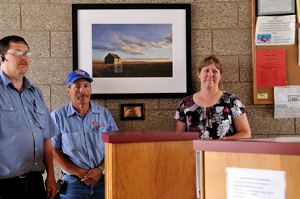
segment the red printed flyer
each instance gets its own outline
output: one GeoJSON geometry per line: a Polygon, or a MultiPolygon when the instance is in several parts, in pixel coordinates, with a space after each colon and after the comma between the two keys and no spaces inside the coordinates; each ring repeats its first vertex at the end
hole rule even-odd
{"type": "Polygon", "coordinates": [[[280,49],[276,50],[257,50],[256,53],[256,75],[257,87],[269,87],[282,86],[286,86],[286,50],[284,49],[280,49]]]}

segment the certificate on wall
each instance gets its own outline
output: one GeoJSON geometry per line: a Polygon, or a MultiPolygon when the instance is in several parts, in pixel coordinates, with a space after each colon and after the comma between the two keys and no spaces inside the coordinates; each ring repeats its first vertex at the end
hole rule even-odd
{"type": "Polygon", "coordinates": [[[263,16],[270,15],[276,15],[291,14],[295,14],[295,0],[257,0],[257,15],[260,16],[265,15],[263,16]]]}
{"type": "Polygon", "coordinates": [[[255,36],[256,40],[256,42],[255,42],[257,46],[276,45],[291,45],[295,44],[295,23],[296,19],[295,15],[287,15],[285,16],[272,16],[268,17],[266,16],[258,17],[257,19],[255,36]]]}
{"type": "Polygon", "coordinates": [[[280,49],[276,50],[257,50],[256,53],[256,75],[257,87],[269,87],[282,86],[286,86],[286,50],[284,49],[280,49]]]}

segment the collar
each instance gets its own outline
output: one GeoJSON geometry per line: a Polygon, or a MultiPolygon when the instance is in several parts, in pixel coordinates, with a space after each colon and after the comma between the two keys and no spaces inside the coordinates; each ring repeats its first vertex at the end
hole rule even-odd
{"type": "MultiPolygon", "coordinates": [[[[0,74],[0,78],[3,83],[3,85],[5,85],[7,87],[11,85],[11,87],[12,85],[14,89],[15,87],[11,81],[3,71],[1,70],[0,74]]],[[[23,83],[24,87],[23,91],[27,89],[29,89],[33,91],[35,90],[34,86],[24,75],[23,79],[23,83]]]]}
{"type": "MultiPolygon", "coordinates": [[[[79,114],[74,108],[72,104],[72,102],[70,102],[67,106],[67,117],[69,117],[75,114],[75,113],[79,115],[79,114]]],[[[90,102],[90,107],[87,114],[87,116],[89,112],[96,113],[100,113],[100,111],[95,104],[90,101],[89,104],[90,102]]]]}

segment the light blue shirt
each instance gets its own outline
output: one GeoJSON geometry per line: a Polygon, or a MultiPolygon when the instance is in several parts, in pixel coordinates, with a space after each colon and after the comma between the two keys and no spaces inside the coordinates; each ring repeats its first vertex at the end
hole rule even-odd
{"type": "Polygon", "coordinates": [[[39,88],[29,82],[27,78],[23,77],[23,82],[24,88],[22,92],[15,88],[12,83],[2,70],[0,73],[0,179],[10,178],[15,177],[30,171],[43,171],[46,167],[43,154],[44,142],[59,133],[58,132],[46,106],[41,92],[39,88]]]}
{"type": "MultiPolygon", "coordinates": [[[[79,167],[85,169],[91,169],[95,168],[99,166],[104,157],[104,143],[102,140],[102,133],[110,131],[114,131],[118,130],[118,129],[113,118],[108,110],[102,106],[96,105],[90,102],[90,108],[87,113],[86,117],[84,119],[74,108],[71,103],[63,107],[57,109],[53,111],[51,115],[55,122],[58,129],[60,133],[52,138],[52,145],[56,148],[60,148],[65,155],[75,164],[79,167]]],[[[70,173],[63,171],[68,174],[70,173]]]]}

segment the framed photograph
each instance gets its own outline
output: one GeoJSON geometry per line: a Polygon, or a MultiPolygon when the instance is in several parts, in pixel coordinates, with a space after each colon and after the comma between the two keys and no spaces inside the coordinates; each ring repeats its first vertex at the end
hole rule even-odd
{"type": "Polygon", "coordinates": [[[73,70],[80,69],[87,71],[91,75],[94,80],[92,83],[92,98],[165,98],[184,97],[191,93],[191,4],[72,4],[72,11],[73,35],[73,70]]]}
{"type": "Polygon", "coordinates": [[[144,104],[121,104],[121,120],[144,120],[144,104]]]}
{"type": "Polygon", "coordinates": [[[296,14],[296,9],[295,0],[256,0],[256,11],[257,11],[256,15],[259,16],[265,16],[284,15],[289,15],[296,14]]]}

